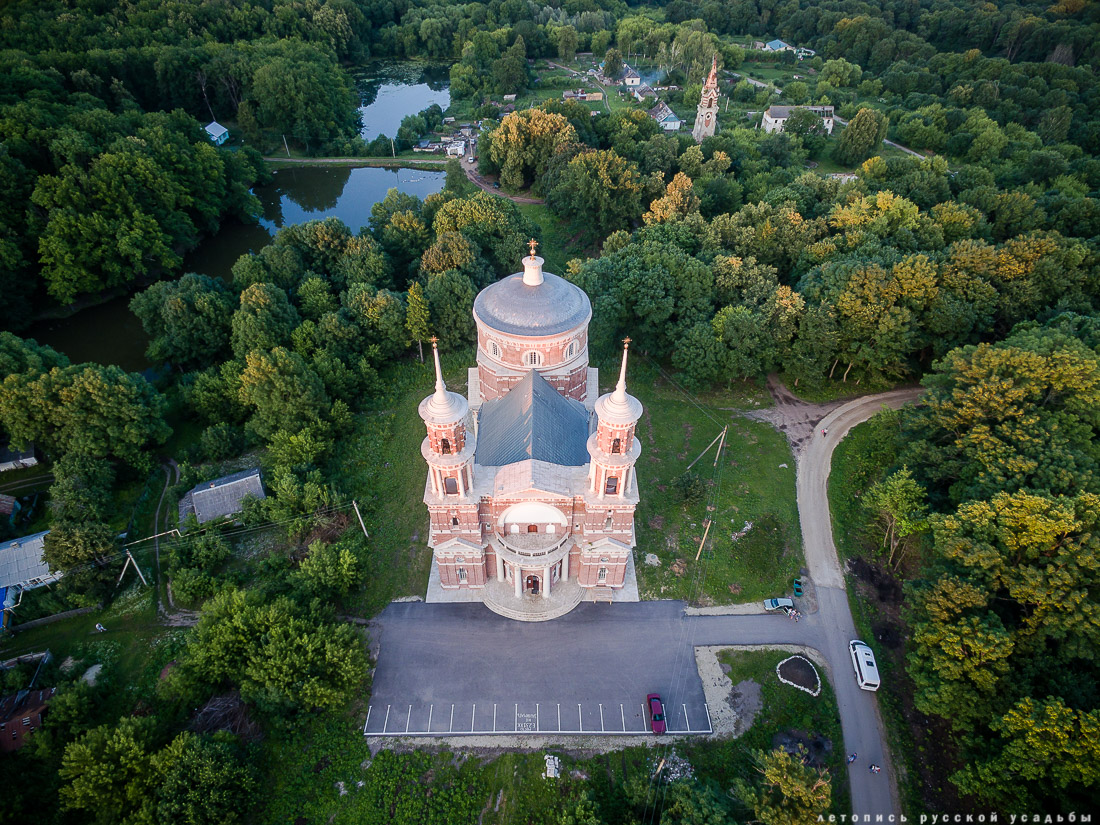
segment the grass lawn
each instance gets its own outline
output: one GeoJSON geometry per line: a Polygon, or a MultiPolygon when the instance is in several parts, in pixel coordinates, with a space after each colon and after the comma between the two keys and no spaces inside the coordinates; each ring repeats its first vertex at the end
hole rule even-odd
{"type": "MultiPolygon", "coordinates": [[[[742,603],[784,593],[804,563],[795,495],[795,464],[785,438],[768,425],[741,417],[740,412],[768,404],[767,392],[752,385],[735,385],[736,392],[710,394],[694,402],[643,360],[632,361],[630,390],[644,404],[645,412],[638,428],[643,450],[637,466],[641,497],[636,516],[638,581],[643,598],[684,598],[698,604],[742,603]],[[714,467],[714,448],[691,469],[705,486],[705,498],[693,503],[680,503],[673,483],[728,423],[729,430],[719,467],[714,467]],[[700,562],[695,559],[708,515],[714,520],[700,562]],[[642,563],[648,553],[656,554],[661,566],[652,567],[642,563]],[[734,535],[743,532],[747,521],[753,526],[739,538],[734,535]]],[[[606,366],[602,371],[606,381],[614,374],[606,366]]]]}
{"type": "Polygon", "coordinates": [[[567,263],[569,259],[587,254],[584,250],[574,247],[568,228],[562,220],[553,214],[545,204],[534,204],[518,203],[517,207],[520,212],[539,227],[541,240],[538,254],[544,258],[546,270],[564,277],[567,263]]]}
{"type": "Polygon", "coordinates": [[[824,672],[815,665],[822,682],[821,693],[816,697],[778,681],[776,665],[791,654],[780,651],[722,651],[718,661],[730,668],[729,677],[734,685],[751,679],[761,686],[761,707],[749,729],[739,738],[722,742],[694,741],[683,747],[683,752],[700,773],[714,778],[723,787],[728,787],[738,778],[756,782],[757,774],[752,762],[752,751],[772,749],[777,746],[776,737],[789,732],[804,737],[819,737],[829,742],[827,748],[814,752],[820,765],[828,770],[832,780],[833,801],[832,810],[836,812],[847,810],[848,790],[845,756],[835,696],[824,672]]]}

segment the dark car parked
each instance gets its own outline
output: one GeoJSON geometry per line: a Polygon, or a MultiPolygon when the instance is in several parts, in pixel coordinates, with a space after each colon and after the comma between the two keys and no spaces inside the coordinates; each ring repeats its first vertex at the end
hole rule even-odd
{"type": "Polygon", "coordinates": [[[659,694],[653,693],[647,695],[647,704],[651,728],[655,734],[661,734],[666,732],[664,708],[659,694]]]}

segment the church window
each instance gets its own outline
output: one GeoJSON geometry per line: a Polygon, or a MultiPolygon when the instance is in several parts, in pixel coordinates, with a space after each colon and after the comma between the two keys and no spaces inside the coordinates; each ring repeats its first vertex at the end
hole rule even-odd
{"type": "Polygon", "coordinates": [[[452,516],[452,526],[458,526],[459,524],[459,520],[457,516],[452,516]]]}
{"type": "Polygon", "coordinates": [[[613,522],[613,514],[610,510],[607,514],[605,525],[605,530],[611,531],[613,522]]]}
{"type": "Polygon", "coordinates": [[[458,568],[457,572],[458,576],[458,580],[461,582],[467,582],[467,572],[465,568],[458,568]]]}
{"type": "Polygon", "coordinates": [[[527,528],[527,532],[530,533],[537,533],[538,531],[537,525],[533,524],[529,524],[527,528]]]}
{"type": "Polygon", "coordinates": [[[605,494],[616,494],[618,490],[619,481],[618,477],[608,477],[605,486],[605,494]]]}
{"type": "Polygon", "coordinates": [[[617,454],[621,453],[621,438],[614,438],[612,441],[612,446],[611,450],[612,454],[617,454]]]}
{"type": "Polygon", "coordinates": [[[454,495],[458,494],[458,484],[457,479],[450,477],[444,478],[444,490],[446,494],[454,495]]]}
{"type": "Polygon", "coordinates": [[[443,455],[447,455],[451,454],[451,447],[449,439],[443,438],[441,441],[441,452],[443,455]]]}
{"type": "Polygon", "coordinates": [[[606,582],[608,574],[608,569],[605,567],[600,567],[598,573],[598,581],[602,583],[606,582]]]}
{"type": "Polygon", "coordinates": [[[540,366],[542,363],[542,358],[541,353],[534,351],[528,351],[524,356],[524,364],[528,366],[540,366]]]}
{"type": "Polygon", "coordinates": [[[571,342],[568,346],[565,354],[565,358],[568,359],[572,358],[576,353],[576,342],[571,342]]]}
{"type": "Polygon", "coordinates": [[[501,358],[501,350],[498,344],[494,341],[489,341],[489,352],[492,357],[497,358],[501,358]]]}

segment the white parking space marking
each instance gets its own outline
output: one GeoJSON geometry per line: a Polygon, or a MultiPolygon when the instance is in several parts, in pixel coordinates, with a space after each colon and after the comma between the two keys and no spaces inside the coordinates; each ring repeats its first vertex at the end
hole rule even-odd
{"type": "MultiPolygon", "coordinates": [[[[471,703],[469,727],[461,717],[456,728],[456,708],[460,708],[458,716],[463,717],[465,704],[452,703],[446,730],[432,730],[435,720],[434,703],[408,704],[404,729],[397,718],[394,730],[388,726],[393,705],[387,704],[381,729],[377,728],[377,716],[369,705],[362,731],[365,736],[401,737],[540,734],[581,735],[652,735],[646,704],[640,704],[639,728],[635,729],[627,722],[625,714],[626,703],[620,702],[620,722],[617,728],[604,712],[605,702],[578,703],[575,721],[569,712],[563,721],[561,703],[554,703],[555,712],[544,721],[541,709],[546,702],[513,702],[513,725],[511,729],[500,727],[498,720],[498,704],[494,702],[491,727],[483,712],[480,729],[476,703],[471,703]],[[586,712],[589,716],[588,726],[583,722],[586,712]],[[596,728],[597,715],[600,724],[596,728]]],[[[681,702],[682,717],[676,714],[674,719],[666,715],[666,731],[671,734],[706,735],[713,733],[709,707],[705,704],[681,702]],[[696,719],[706,718],[705,727],[692,727],[691,715],[694,711],[696,719]]]]}

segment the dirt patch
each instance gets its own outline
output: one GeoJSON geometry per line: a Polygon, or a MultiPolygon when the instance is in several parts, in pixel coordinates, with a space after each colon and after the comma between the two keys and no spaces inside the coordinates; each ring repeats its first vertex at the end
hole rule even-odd
{"type": "Polygon", "coordinates": [[[651,529],[658,530],[663,528],[665,521],[664,516],[658,515],[649,519],[648,525],[651,529]]]}
{"type": "Polygon", "coordinates": [[[783,749],[793,756],[797,756],[800,751],[804,752],[809,765],[817,767],[825,766],[828,755],[832,752],[833,744],[828,738],[815,734],[810,734],[803,731],[789,730],[778,733],[773,737],[772,744],[773,749],[783,749]]]}
{"type": "Polygon", "coordinates": [[[811,662],[800,656],[794,656],[780,663],[778,671],[781,678],[787,682],[798,686],[812,693],[816,693],[820,688],[820,680],[816,671],[811,662]]]}
{"type": "Polygon", "coordinates": [[[735,724],[735,735],[741,735],[751,727],[756,716],[762,708],[762,686],[753,680],[749,679],[741,682],[732,688],[730,695],[730,704],[737,717],[735,724]]]}
{"type": "Polygon", "coordinates": [[[888,571],[876,564],[870,563],[861,557],[855,557],[848,560],[848,568],[850,572],[863,582],[869,584],[876,590],[877,600],[891,606],[900,606],[903,594],[901,582],[888,571]]]}

